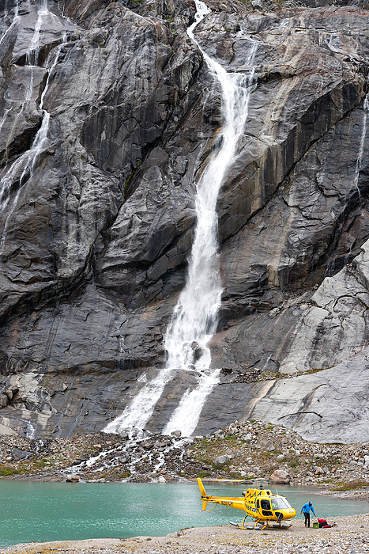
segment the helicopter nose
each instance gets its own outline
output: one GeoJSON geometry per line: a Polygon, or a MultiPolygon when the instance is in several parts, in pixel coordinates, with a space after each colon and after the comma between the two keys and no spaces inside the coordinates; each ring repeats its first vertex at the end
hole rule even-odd
{"type": "Polygon", "coordinates": [[[296,513],[294,509],[292,508],[289,510],[284,510],[281,512],[276,512],[276,514],[278,518],[278,522],[279,522],[283,519],[290,519],[294,517],[295,517],[296,513]]]}

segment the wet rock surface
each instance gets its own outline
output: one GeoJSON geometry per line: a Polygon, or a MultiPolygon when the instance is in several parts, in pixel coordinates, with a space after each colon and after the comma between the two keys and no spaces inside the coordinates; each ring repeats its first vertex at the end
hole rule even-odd
{"type": "MultiPolygon", "coordinates": [[[[47,10],[31,2],[8,2],[1,13],[0,161],[1,165],[0,239],[0,433],[48,439],[99,432],[166,363],[163,339],[178,293],[183,287],[195,223],[194,196],[196,178],[205,168],[222,124],[219,91],[196,45],[189,40],[185,29],[194,20],[194,2],[49,2],[47,10]],[[38,132],[45,129],[47,113],[50,119],[42,142],[38,132]]],[[[205,406],[196,433],[208,434],[243,416],[286,424],[313,440],[323,440],[328,427],[331,439],[350,441],[354,427],[357,442],[367,441],[367,395],[368,218],[367,92],[369,15],[364,6],[305,6],[294,1],[282,6],[269,2],[243,4],[235,0],[226,4],[210,1],[211,12],[196,30],[197,41],[229,71],[244,72],[250,68],[250,48],[256,41],[255,78],[248,119],[240,149],[218,199],[221,274],[224,288],[218,331],[211,344],[213,367],[224,368],[219,386],[205,406]],[[335,409],[344,401],[352,407],[354,418],[335,409]],[[286,388],[270,379],[291,374],[286,388]],[[321,369],[320,377],[294,376],[321,369]],[[323,384],[334,408],[324,405],[323,384]],[[283,423],[276,413],[276,405],[283,405],[283,423]],[[363,394],[357,394],[356,382],[363,383],[363,394]]],[[[167,386],[148,428],[155,434],[163,428],[183,392],[196,386],[197,376],[180,372],[167,386]]]]}

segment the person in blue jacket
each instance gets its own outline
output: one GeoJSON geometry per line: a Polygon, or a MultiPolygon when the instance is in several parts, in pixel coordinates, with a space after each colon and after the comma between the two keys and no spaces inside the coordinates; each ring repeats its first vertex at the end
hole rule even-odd
{"type": "Polygon", "coordinates": [[[311,501],[307,502],[309,503],[304,504],[302,508],[301,509],[300,513],[303,513],[305,518],[305,527],[310,527],[310,509],[316,518],[316,515],[311,501]]]}

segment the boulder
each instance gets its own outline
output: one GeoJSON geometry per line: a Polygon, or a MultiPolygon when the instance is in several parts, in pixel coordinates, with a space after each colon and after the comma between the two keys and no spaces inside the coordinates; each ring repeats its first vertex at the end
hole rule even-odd
{"type": "Polygon", "coordinates": [[[171,431],[171,435],[172,435],[179,438],[180,436],[181,438],[182,432],[180,430],[176,430],[172,432],[171,431]]]}
{"type": "Polygon", "coordinates": [[[277,469],[270,475],[269,480],[271,482],[275,484],[289,484],[291,480],[291,477],[288,472],[282,469],[277,469]]]}
{"type": "Polygon", "coordinates": [[[22,450],[18,448],[13,448],[12,451],[12,456],[15,460],[19,460],[26,459],[32,456],[34,454],[31,452],[22,450]]]}
{"type": "Polygon", "coordinates": [[[228,455],[223,455],[218,457],[217,457],[214,462],[214,465],[222,465],[229,462],[231,459],[232,458],[228,455]]]}

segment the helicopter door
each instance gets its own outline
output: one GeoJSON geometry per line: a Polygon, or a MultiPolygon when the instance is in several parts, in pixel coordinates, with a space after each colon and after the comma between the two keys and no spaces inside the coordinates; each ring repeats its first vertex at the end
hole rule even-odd
{"type": "Polygon", "coordinates": [[[261,505],[262,515],[265,516],[272,516],[273,514],[271,510],[271,508],[269,500],[262,499],[261,501],[261,505]]]}

